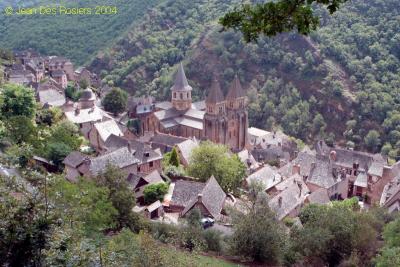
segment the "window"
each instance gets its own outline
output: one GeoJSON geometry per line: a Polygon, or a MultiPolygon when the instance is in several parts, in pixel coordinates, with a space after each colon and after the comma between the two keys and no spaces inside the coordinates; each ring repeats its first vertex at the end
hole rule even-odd
{"type": "Polygon", "coordinates": [[[189,98],[189,91],[187,94],[187,98],[189,98]]]}
{"type": "Polygon", "coordinates": [[[180,93],[180,99],[183,99],[183,95],[184,94],[180,93]]]}
{"type": "Polygon", "coordinates": [[[149,167],[152,168],[153,166],[153,162],[149,162],[149,167]]]}
{"type": "Polygon", "coordinates": [[[176,92],[174,92],[174,98],[176,98],[176,92]]]}

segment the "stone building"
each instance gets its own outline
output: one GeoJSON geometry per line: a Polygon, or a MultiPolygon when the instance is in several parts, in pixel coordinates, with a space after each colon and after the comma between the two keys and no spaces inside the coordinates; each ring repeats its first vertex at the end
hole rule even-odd
{"type": "Polygon", "coordinates": [[[227,96],[224,96],[220,87],[218,80],[214,78],[205,103],[205,112],[203,109],[204,103],[192,103],[192,88],[188,83],[182,64],[180,64],[176,75],[174,84],[171,88],[171,103],[167,102],[162,105],[155,105],[156,109],[152,114],[149,121],[145,121],[145,128],[152,131],[170,134],[183,137],[194,137],[198,139],[207,139],[217,143],[228,145],[234,151],[239,151],[247,146],[248,113],[246,109],[246,98],[245,93],[242,88],[238,77],[236,76],[229,88],[227,96]]]}

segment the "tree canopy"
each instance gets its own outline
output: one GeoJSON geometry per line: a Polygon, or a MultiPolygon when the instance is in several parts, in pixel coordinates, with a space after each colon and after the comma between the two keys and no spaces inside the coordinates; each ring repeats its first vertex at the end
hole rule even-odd
{"type": "Polygon", "coordinates": [[[127,103],[128,95],[127,93],[119,88],[113,88],[104,98],[102,101],[102,105],[103,105],[105,110],[113,113],[116,114],[123,112],[126,108],[127,103]]]}
{"type": "Polygon", "coordinates": [[[193,149],[187,170],[188,174],[201,180],[204,181],[208,180],[213,174],[216,179],[225,192],[236,192],[239,187],[241,182],[245,175],[246,171],[246,167],[235,154],[231,154],[229,150],[226,146],[215,144],[209,141],[201,143],[199,147],[193,149]]]}
{"type": "Polygon", "coordinates": [[[334,0],[330,1],[322,0],[297,0],[293,1],[287,0],[280,0],[278,1],[267,1],[266,3],[248,4],[243,4],[240,8],[236,8],[232,11],[226,14],[220,19],[220,23],[226,28],[233,28],[242,32],[246,41],[248,42],[257,40],[260,34],[270,36],[274,36],[280,33],[295,30],[301,34],[308,34],[319,26],[319,19],[313,8],[313,4],[325,5],[331,14],[337,11],[341,4],[348,0],[334,0]]]}

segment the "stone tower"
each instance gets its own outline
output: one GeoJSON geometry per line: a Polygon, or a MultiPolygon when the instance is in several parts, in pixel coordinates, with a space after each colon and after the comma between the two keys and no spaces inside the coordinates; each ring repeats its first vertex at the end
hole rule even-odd
{"type": "Polygon", "coordinates": [[[172,101],[171,101],[174,108],[178,110],[185,110],[191,108],[192,103],[192,99],[191,94],[192,88],[188,83],[183,67],[182,63],[180,63],[175,79],[174,85],[171,87],[172,95],[172,101]]]}
{"type": "Polygon", "coordinates": [[[226,142],[227,117],[226,116],[226,102],[223,94],[220,87],[218,80],[214,76],[210,90],[207,97],[205,101],[206,105],[206,113],[204,117],[204,137],[212,142],[217,143],[225,144],[226,142]]]}
{"type": "Polygon", "coordinates": [[[248,115],[246,108],[246,96],[244,90],[243,90],[238,77],[237,78],[237,74],[234,79],[229,88],[228,93],[226,97],[226,104],[227,128],[227,139],[226,144],[234,151],[239,151],[243,149],[247,146],[248,115]]]}

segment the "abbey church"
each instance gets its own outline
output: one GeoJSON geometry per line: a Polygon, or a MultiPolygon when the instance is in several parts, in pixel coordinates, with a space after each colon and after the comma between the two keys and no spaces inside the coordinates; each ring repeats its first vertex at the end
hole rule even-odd
{"type": "Polygon", "coordinates": [[[192,88],[188,83],[182,64],[180,64],[176,75],[174,84],[171,88],[171,101],[156,104],[154,110],[151,114],[143,123],[143,128],[148,131],[156,131],[182,137],[195,137],[201,140],[207,139],[216,143],[225,144],[234,151],[239,151],[247,146],[248,114],[246,108],[246,98],[245,93],[242,88],[238,77],[236,75],[230,86],[227,94],[225,97],[222,91],[218,80],[214,78],[205,101],[192,103],[192,88]]]}

